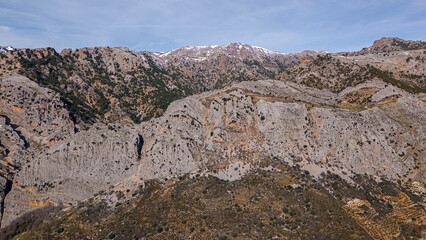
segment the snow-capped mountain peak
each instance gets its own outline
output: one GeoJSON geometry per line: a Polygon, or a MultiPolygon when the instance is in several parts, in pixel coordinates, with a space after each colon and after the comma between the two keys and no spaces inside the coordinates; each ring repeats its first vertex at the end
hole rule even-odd
{"type": "Polygon", "coordinates": [[[0,52],[6,52],[14,50],[15,49],[11,46],[0,46],[0,52]]]}
{"type": "Polygon", "coordinates": [[[230,43],[230,44],[218,46],[219,45],[205,46],[186,46],[166,52],[156,52],[152,53],[153,55],[158,61],[166,63],[171,59],[179,58],[180,59],[184,59],[190,61],[202,61],[206,60],[211,57],[218,56],[226,56],[230,58],[235,58],[244,59],[248,57],[251,58],[261,58],[274,56],[281,55],[286,55],[286,53],[282,53],[269,50],[264,48],[243,43],[230,43]]]}

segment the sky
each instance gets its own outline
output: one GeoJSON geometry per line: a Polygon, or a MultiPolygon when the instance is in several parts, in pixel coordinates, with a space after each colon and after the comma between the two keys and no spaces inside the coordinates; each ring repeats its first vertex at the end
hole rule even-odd
{"type": "Polygon", "coordinates": [[[377,39],[384,37],[398,37],[409,40],[426,40],[426,0],[275,0],[218,0],[212,1],[200,0],[102,0],[0,0],[0,46],[11,45],[18,48],[54,47],[58,52],[67,47],[72,49],[95,46],[125,46],[133,50],[167,51],[184,46],[222,45],[234,42],[246,43],[280,52],[291,53],[306,50],[320,50],[332,52],[341,51],[355,51],[371,45],[377,39]]]}

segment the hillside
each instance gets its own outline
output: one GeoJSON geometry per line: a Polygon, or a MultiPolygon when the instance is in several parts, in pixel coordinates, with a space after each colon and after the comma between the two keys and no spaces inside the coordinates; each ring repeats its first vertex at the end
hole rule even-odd
{"type": "Polygon", "coordinates": [[[0,170],[1,222],[0,239],[182,239],[256,239],[272,238],[295,239],[421,239],[426,237],[425,218],[425,124],[426,120],[424,42],[380,39],[373,46],[354,53],[329,53],[312,51],[290,54],[279,53],[245,44],[235,43],[222,46],[185,47],[164,53],[136,52],[123,47],[102,47],[67,50],[58,53],[53,49],[6,49],[1,53],[0,112],[0,170]]]}
{"type": "Polygon", "coordinates": [[[47,87],[59,93],[67,108],[77,121],[92,124],[99,121],[108,122],[118,122],[130,119],[137,123],[161,115],[172,101],[192,94],[223,87],[233,82],[272,78],[283,70],[286,66],[297,63],[304,54],[286,54],[266,52],[262,49],[240,44],[231,44],[225,46],[199,51],[186,47],[166,53],[136,52],[123,47],[105,47],[85,48],[74,50],[65,49],[59,54],[53,48],[39,49],[19,49],[5,52],[1,55],[0,70],[1,75],[16,73],[23,75],[35,81],[43,87],[47,87]]]}

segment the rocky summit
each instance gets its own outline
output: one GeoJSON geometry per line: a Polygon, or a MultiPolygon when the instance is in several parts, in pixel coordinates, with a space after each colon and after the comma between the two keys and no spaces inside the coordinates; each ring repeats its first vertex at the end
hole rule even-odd
{"type": "Polygon", "coordinates": [[[331,239],[426,239],[425,187],[426,111],[426,42],[384,37],[361,51],[332,53],[313,51],[287,54],[239,43],[221,46],[185,47],[167,52],[132,51],[124,47],[93,47],[57,52],[53,48],[29,49],[0,48],[0,239],[331,239]]]}

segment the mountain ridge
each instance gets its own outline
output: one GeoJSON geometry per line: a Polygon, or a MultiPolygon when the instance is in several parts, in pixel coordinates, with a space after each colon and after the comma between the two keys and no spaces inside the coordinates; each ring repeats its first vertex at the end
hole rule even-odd
{"type": "Polygon", "coordinates": [[[332,53],[309,51],[293,54],[276,53],[239,43],[204,48],[188,47],[161,54],[144,51],[136,52],[124,47],[98,47],[62,50],[59,54],[53,48],[17,49],[0,53],[0,194],[2,227],[0,238],[25,237],[57,239],[76,236],[98,239],[152,238],[157,239],[191,236],[195,238],[235,238],[298,237],[329,239],[335,236],[358,239],[414,238],[424,238],[425,159],[424,154],[426,110],[425,51],[423,42],[395,40],[384,38],[366,50],[350,53],[332,53]],[[127,220],[133,231],[114,225],[113,219],[127,220]],[[224,217],[218,212],[224,212],[231,221],[222,228],[216,223],[224,217]],[[138,213],[143,219],[127,219],[125,212],[138,213]],[[345,229],[335,224],[325,226],[331,220],[345,222],[345,229]],[[240,216],[246,227],[242,226],[231,216],[240,216]],[[183,220],[175,214],[182,211],[188,214],[183,220]],[[156,223],[152,216],[159,216],[160,222],[156,223]],[[195,188],[192,194],[186,188],[195,188]]]}

